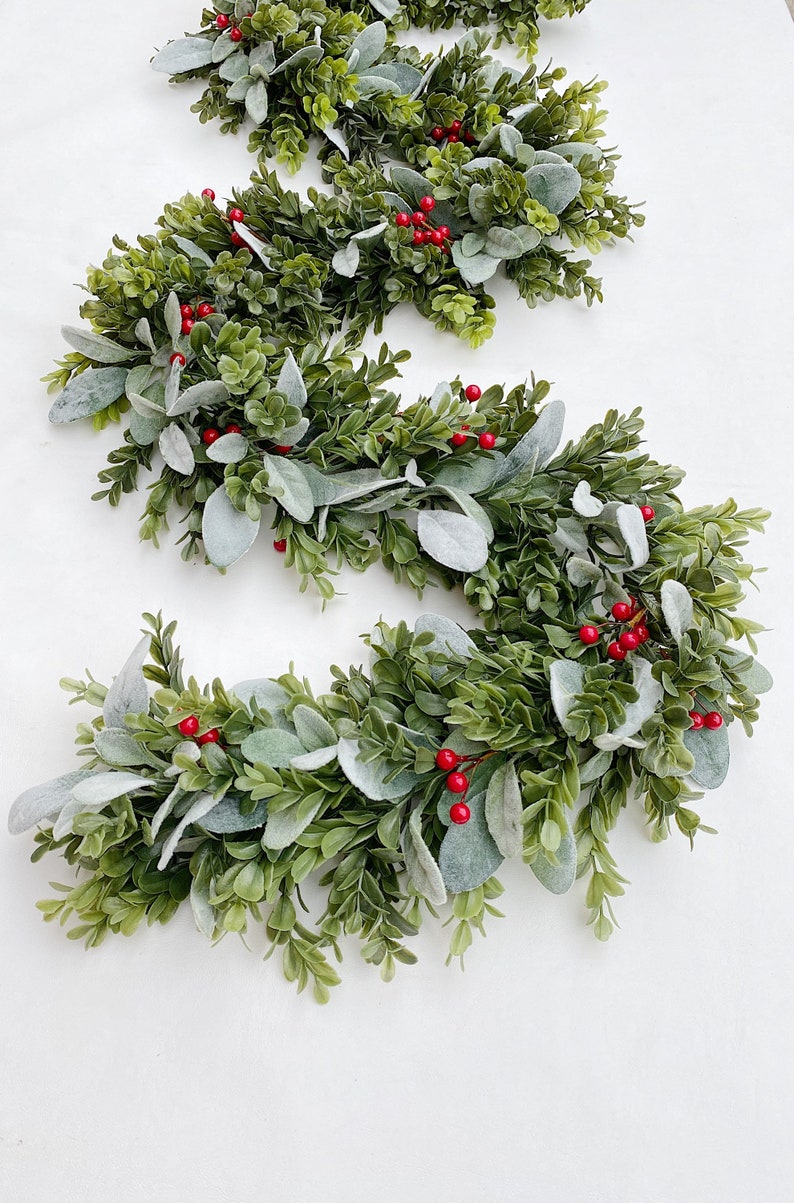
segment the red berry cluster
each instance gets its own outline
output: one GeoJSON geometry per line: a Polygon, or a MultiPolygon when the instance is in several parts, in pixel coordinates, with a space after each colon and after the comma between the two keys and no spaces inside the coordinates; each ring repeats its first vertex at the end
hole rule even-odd
{"type": "MultiPolygon", "coordinates": [[[[207,428],[202,435],[202,441],[209,446],[218,440],[221,436],[221,432],[216,428],[207,428]]],[[[225,427],[223,434],[237,434],[242,433],[240,425],[232,423],[225,427]]]]}
{"type": "MultiPolygon", "coordinates": [[[[608,643],[607,654],[610,659],[617,661],[624,661],[628,653],[635,650],[642,644],[646,643],[650,637],[650,632],[642,621],[645,612],[632,598],[629,603],[618,602],[612,607],[611,615],[617,624],[628,624],[628,628],[608,643]]],[[[596,645],[601,637],[600,626],[613,627],[612,623],[607,622],[599,625],[587,624],[579,628],[578,637],[585,645],[596,645]]]]}
{"type": "Polygon", "coordinates": [[[413,227],[413,242],[414,246],[431,245],[437,247],[444,253],[449,253],[451,242],[449,226],[441,225],[435,228],[428,222],[428,215],[434,210],[436,202],[433,197],[428,195],[421,198],[419,202],[419,209],[412,214],[401,212],[395,216],[395,224],[400,228],[406,228],[413,227]]]}
{"type": "MultiPolygon", "coordinates": [[[[216,18],[215,24],[218,29],[223,32],[230,28],[229,36],[232,42],[239,43],[243,38],[243,33],[236,23],[233,24],[231,19],[226,13],[219,13],[216,18]]],[[[253,14],[253,10],[244,15],[250,18],[253,14]]]]}
{"type": "Polygon", "coordinates": [[[178,729],[181,734],[187,738],[194,738],[196,743],[202,746],[211,743],[217,743],[220,738],[220,731],[216,728],[212,728],[201,735],[197,735],[200,726],[198,718],[194,715],[190,715],[178,723],[178,729]]]}
{"type": "MultiPolygon", "coordinates": [[[[466,445],[469,438],[476,437],[470,433],[470,428],[469,424],[464,424],[461,429],[453,434],[450,440],[453,447],[462,447],[466,445]]],[[[478,435],[478,445],[485,450],[493,450],[496,445],[497,437],[494,433],[487,431],[478,435]]],[[[474,405],[482,396],[482,392],[479,386],[475,384],[470,384],[465,389],[465,398],[474,405]]]]}
{"type": "MultiPolygon", "coordinates": [[[[446,781],[446,787],[452,794],[465,795],[469,787],[470,781],[465,772],[461,771],[459,766],[470,764],[473,771],[484,757],[460,756],[448,747],[442,747],[435,756],[435,763],[439,769],[447,774],[446,781]]],[[[464,824],[468,822],[471,816],[471,810],[464,800],[451,804],[449,814],[452,822],[458,824],[464,824]]]]}
{"type": "Polygon", "coordinates": [[[182,318],[182,331],[183,335],[188,335],[196,323],[196,319],[203,320],[216,312],[214,307],[207,302],[200,302],[195,309],[190,304],[184,304],[180,306],[180,310],[182,318]]]}
{"type": "Polygon", "coordinates": [[[691,729],[698,730],[705,728],[709,730],[716,730],[722,727],[724,721],[722,715],[716,711],[711,711],[704,714],[694,710],[689,712],[689,716],[691,720],[691,729]]]}
{"type": "Polygon", "coordinates": [[[463,123],[459,120],[455,120],[447,127],[436,126],[431,129],[430,136],[435,143],[440,143],[445,140],[448,143],[457,143],[463,140],[467,145],[471,145],[475,142],[475,138],[469,129],[463,129],[463,123]]]}

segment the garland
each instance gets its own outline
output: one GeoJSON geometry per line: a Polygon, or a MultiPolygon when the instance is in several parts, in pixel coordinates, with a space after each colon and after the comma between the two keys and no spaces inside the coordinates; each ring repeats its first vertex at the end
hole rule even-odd
{"type": "MultiPolygon", "coordinates": [[[[261,3],[252,8],[253,0],[219,0],[215,8],[203,11],[201,32],[169,43],[153,58],[152,67],[177,81],[198,78],[208,81],[203,95],[192,107],[203,123],[219,118],[223,132],[236,132],[245,120],[253,124],[249,147],[263,162],[270,154],[295,171],[308,153],[308,138],[313,134],[355,156],[368,147],[379,152],[426,143],[428,133],[474,141],[494,117],[488,110],[501,99],[491,95],[495,69],[484,53],[489,39],[470,35],[461,42],[475,54],[466,73],[458,67],[456,93],[448,56],[421,55],[415,47],[397,47],[393,31],[414,24],[435,29],[452,25],[458,19],[475,30],[492,22],[497,28],[496,46],[505,36],[530,57],[536,52],[536,15],[560,16],[583,8],[587,0],[528,4],[523,0],[497,4],[466,0],[442,6],[411,2],[400,9],[389,1],[331,4],[319,0],[283,0],[279,4],[261,3]],[[389,30],[383,21],[372,22],[373,9],[394,20],[389,30]]],[[[509,71],[513,84],[522,79],[519,72],[509,71]]]]}
{"type": "MultiPolygon", "coordinates": [[[[753,571],[738,550],[767,517],[762,510],[738,511],[734,502],[686,511],[674,495],[683,473],[640,452],[640,415],[613,412],[559,452],[563,405],[538,406],[547,388],[486,391],[449,448],[447,434],[466,404],[447,383],[399,415],[383,397],[375,406],[374,457],[353,452],[363,412],[349,383],[350,415],[335,417],[336,445],[351,450],[317,468],[280,459],[279,531],[301,572],[315,576],[313,556],[337,555],[360,568],[377,555],[419,588],[430,575],[460,586],[486,629],[467,632],[437,615],[373,632],[371,670],[333,668],[332,693],[318,698],[296,675],[204,688],[184,678],[172,626],[146,615],[150,628],[108,690],[92,678],[61,684],[102,713],[77,729],[83,767],[20,796],[9,818],[13,833],[41,824],[34,859],[55,850],[84,873],[80,882],[39,905],[46,918],[76,923],[67,934],[94,946],[109,932],[129,934],[143,922],[166,922],[188,897],[199,929],[211,938],[262,922],[273,949],[282,947],[285,975],[326,1001],[343,935],[359,935],[364,957],[390,979],[398,963],[416,960],[404,942],[452,896],[451,956],[463,956],[502,890],[494,875],[505,857],[522,856],[544,887],[561,894],[583,875],[594,933],[605,940],[613,929],[612,900],[625,890],[607,840],[624,809],[640,798],[654,839],[663,839],[674,825],[690,839],[705,828],[691,803],[723,781],[729,765],[729,728],[738,719],[749,733],[770,675],[732,643],[744,637],[753,651],[758,624],[736,614],[753,571]],[[301,896],[301,883],[317,872],[326,907],[312,922],[301,896]],[[315,477],[323,477],[325,526],[308,513],[315,477]]],[[[236,509],[226,506],[228,546],[237,538],[236,509]]],[[[281,395],[298,379],[294,363],[287,358],[281,395]]]]}

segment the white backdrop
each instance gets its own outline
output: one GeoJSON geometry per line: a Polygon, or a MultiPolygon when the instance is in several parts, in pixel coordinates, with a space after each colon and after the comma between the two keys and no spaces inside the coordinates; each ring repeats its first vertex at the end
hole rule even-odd
{"type": "MultiPolygon", "coordinates": [[[[594,0],[588,13],[544,31],[543,50],[580,78],[608,77],[609,143],[621,146],[620,188],[647,201],[648,224],[635,241],[600,256],[606,299],[597,309],[560,301],[531,314],[507,287],[500,290],[496,337],[475,353],[408,312],[388,321],[388,341],[412,349],[407,392],[458,371],[465,380],[518,382],[534,369],[566,400],[573,434],[611,407],[645,406],[650,453],[690,469],[682,496],[691,505],[731,495],[776,511],[767,536],[750,549],[770,570],[748,608],[770,627],[760,654],[778,679],[752,743],[736,732],[730,781],[701,805],[720,837],[651,846],[638,813],[627,817],[613,843],[620,867],[633,883],[619,906],[620,931],[603,947],[584,926],[583,886],[556,900],[518,863],[503,871],[505,915],[469,953],[466,974],[443,968],[448,932],[428,931],[417,944],[421,963],[386,987],[349,946],[342,985],[326,1009],[296,996],[276,965],[230,938],[211,951],[188,916],[87,953],[41,921],[33,903],[70,872],[57,860],[30,866],[31,840],[0,836],[2,910],[0,1024],[0,1196],[9,1203],[243,1201],[256,1196],[331,1203],[561,1200],[613,1203],[780,1203],[791,1198],[792,956],[791,786],[786,781],[791,740],[790,489],[792,351],[794,27],[782,0],[594,0]]],[[[198,0],[39,1],[30,11],[0,0],[7,49],[0,89],[4,133],[3,240],[3,620],[3,808],[24,788],[72,767],[73,719],[57,679],[90,668],[107,682],[132,648],[144,608],[178,617],[190,668],[201,680],[277,674],[290,658],[322,687],[330,658],[347,665],[362,655],[358,636],[378,619],[414,618],[423,605],[374,568],[325,613],[274,560],[268,539],[225,578],[137,541],[138,497],[115,512],[88,499],[112,436],[48,426],[41,376],[63,348],[58,325],[76,320],[85,263],[101,260],[112,235],[148,232],[164,202],[210,184],[221,198],[253,169],[242,139],[223,138],[189,113],[190,89],[173,89],[146,67],[153,48],[197,23],[198,0]]],[[[457,598],[430,596],[427,607],[466,617],[457,598]]]]}

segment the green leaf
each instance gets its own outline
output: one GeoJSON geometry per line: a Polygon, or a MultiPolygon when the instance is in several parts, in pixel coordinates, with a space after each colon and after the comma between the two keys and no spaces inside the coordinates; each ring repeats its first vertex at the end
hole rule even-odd
{"type": "Polygon", "coordinates": [[[506,227],[494,226],[486,232],[484,249],[486,254],[501,260],[520,258],[524,253],[524,247],[521,240],[516,233],[506,227]]]}
{"type": "Polygon", "coordinates": [[[255,903],[263,899],[265,892],[265,883],[263,866],[256,861],[249,861],[243,865],[236,875],[233,885],[234,893],[244,901],[255,903]]]}
{"type": "Polygon", "coordinates": [[[105,364],[115,364],[125,362],[141,353],[135,349],[125,348],[105,337],[90,331],[64,325],[60,331],[66,342],[76,351],[93,361],[105,364]]]}
{"type": "Polygon", "coordinates": [[[250,549],[259,531],[260,521],[251,519],[247,514],[236,509],[227,495],[224,487],[220,486],[208,499],[204,507],[202,522],[202,533],[206,554],[211,563],[219,568],[227,568],[236,562],[250,549]]]}
{"type": "Polygon", "coordinates": [[[286,457],[279,457],[264,453],[262,459],[268,474],[268,492],[283,509],[299,522],[307,522],[311,520],[315,506],[311,487],[299,463],[286,457]]]}
{"type": "Polygon", "coordinates": [[[311,752],[326,748],[332,745],[336,746],[337,736],[332,727],[319,712],[304,704],[299,704],[294,709],[291,714],[298,738],[306,750],[311,752]]]}
{"type": "Polygon", "coordinates": [[[428,193],[429,185],[427,180],[424,176],[410,168],[401,166],[394,166],[390,172],[391,182],[400,194],[407,196],[417,205],[422,196],[428,193]]]}
{"type": "MultiPolygon", "coordinates": [[[[158,52],[151,64],[153,70],[171,75],[200,69],[216,61],[213,54],[214,44],[210,39],[202,37],[187,37],[169,43],[158,52]]],[[[234,43],[230,43],[233,50],[234,43]]]]}
{"type": "Polygon", "coordinates": [[[470,517],[447,510],[425,509],[419,512],[417,523],[417,534],[423,550],[439,563],[456,571],[471,573],[481,571],[488,559],[488,541],[479,524],[470,517]]]}
{"type": "Polygon", "coordinates": [[[474,286],[481,284],[492,278],[499,266],[501,260],[484,252],[474,255],[464,255],[460,241],[455,241],[452,246],[452,259],[465,282],[474,286]]]}
{"type": "Polygon", "coordinates": [[[485,794],[481,792],[466,800],[472,815],[467,823],[450,825],[442,842],[439,855],[439,865],[445,886],[450,893],[458,893],[478,888],[494,874],[504,859],[488,829],[484,814],[485,794]]]}
{"type": "Polygon", "coordinates": [[[87,770],[77,770],[58,777],[24,791],[14,802],[8,815],[8,829],[10,834],[15,835],[21,834],[45,820],[53,818],[72,800],[72,788],[94,774],[87,770]]]}
{"type": "Polygon", "coordinates": [[[445,904],[447,896],[441,871],[422,835],[421,824],[421,811],[416,809],[412,813],[403,831],[402,840],[402,849],[408,877],[414,889],[434,906],[439,906],[445,904]]]}
{"type": "Polygon", "coordinates": [[[195,877],[191,880],[190,903],[197,929],[210,940],[213,936],[216,924],[216,912],[210,901],[210,885],[195,877]]]}
{"type": "Polygon", "coordinates": [[[262,763],[277,769],[289,767],[292,757],[301,755],[307,750],[296,735],[282,729],[273,727],[255,731],[244,739],[240,747],[241,753],[251,764],[262,763]]]}
{"type": "Polygon", "coordinates": [[[263,79],[258,79],[248,90],[245,97],[245,105],[247,113],[255,125],[261,125],[266,119],[268,112],[268,98],[267,85],[263,79]]]}
{"type": "Polygon", "coordinates": [[[540,883],[549,891],[555,894],[563,894],[571,888],[576,878],[577,864],[577,848],[575,838],[569,824],[553,854],[559,864],[553,865],[543,853],[539,853],[531,865],[531,869],[540,883]]]}
{"type": "Polygon", "coordinates": [[[494,772],[486,792],[485,807],[485,815],[488,828],[501,854],[506,858],[516,856],[523,850],[523,806],[520,786],[513,761],[508,761],[494,772]]]}
{"type": "Polygon", "coordinates": [[[396,800],[408,795],[421,780],[420,776],[409,770],[404,770],[390,780],[385,780],[393,771],[393,766],[384,759],[366,762],[359,759],[360,745],[359,739],[345,738],[338,742],[338,755],[340,767],[351,784],[368,798],[375,801],[396,800]]]}
{"type": "Polygon", "coordinates": [[[151,647],[151,635],[144,635],[138,643],[109,688],[103,703],[103,717],[106,728],[123,728],[125,719],[128,714],[136,714],[148,713],[149,705],[148,687],[142,669],[151,647]]]}
{"type": "Polygon", "coordinates": [[[120,367],[109,367],[98,369],[90,368],[72,378],[57,398],[49,411],[49,421],[54,424],[62,424],[72,422],[98,413],[114,403],[124,394],[128,369],[120,367]]]}
{"type": "Polygon", "coordinates": [[[730,745],[727,725],[723,726],[714,731],[704,727],[698,730],[688,729],[683,732],[683,742],[695,759],[695,764],[690,774],[696,783],[706,789],[716,789],[725,781],[730,765],[730,745]]]}
{"type": "Polygon", "coordinates": [[[567,162],[553,163],[537,163],[536,155],[536,164],[526,171],[525,176],[530,196],[556,215],[568,207],[578,194],[581,186],[581,178],[576,168],[567,162]]]}
{"type": "Polygon", "coordinates": [[[662,583],[660,593],[661,604],[665,621],[676,643],[680,645],[685,634],[693,625],[694,619],[693,602],[690,594],[685,585],[674,579],[668,579],[662,583]]]}

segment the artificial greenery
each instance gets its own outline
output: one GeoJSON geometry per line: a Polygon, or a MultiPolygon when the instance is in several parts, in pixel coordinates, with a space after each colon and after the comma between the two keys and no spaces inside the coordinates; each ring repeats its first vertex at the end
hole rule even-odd
{"type": "Polygon", "coordinates": [[[306,404],[295,360],[283,357],[278,387],[250,401],[250,424],[278,431],[304,407],[318,434],[297,457],[232,461],[218,490],[223,516],[211,538],[239,553],[264,494],[276,500],[279,531],[300,573],[324,580],[329,555],[359,567],[379,556],[420,590],[430,578],[461,587],[484,628],[467,632],[437,614],[373,632],[371,668],[333,669],[332,692],[318,697],[292,669],[280,678],[206,687],[184,677],[173,628],[148,614],[148,631],[109,689],[90,678],[62,682],[71,694],[102,712],[77,728],[83,767],[20,796],[10,815],[14,833],[41,824],[34,859],[55,850],[81,871],[80,880],[39,905],[46,918],[71,925],[68,936],[97,945],[106,934],[166,920],[189,898],[197,925],[211,939],[261,923],[273,948],[281,947],[285,975],[326,1001],[344,935],[360,936],[363,956],[390,979],[398,963],[416,960],[406,943],[426,918],[449,917],[452,955],[462,957],[502,891],[495,875],[505,857],[522,856],[545,888],[560,894],[581,876],[595,936],[608,938],[625,882],[608,849],[609,834],[626,807],[642,805],[655,841],[676,827],[691,841],[705,828],[692,803],[726,777],[732,728],[737,719],[750,734],[769,676],[753,657],[758,624],[737,614],[752,571],[740,549],[767,516],[760,510],[739,511],[733,501],[686,511],[675,495],[682,471],[653,462],[640,448],[640,412],[607,417],[559,451],[564,409],[558,401],[538,407],[548,389],[486,389],[474,410],[448,383],[399,413],[377,378],[393,369],[385,353],[378,365],[306,359],[306,404]],[[312,875],[325,892],[322,913],[310,916],[300,886],[312,875]]]}
{"type": "MultiPolygon", "coordinates": [[[[455,134],[475,140],[486,134],[501,111],[534,101],[531,72],[524,76],[497,63],[485,53],[489,39],[481,34],[468,35],[450,55],[423,55],[414,47],[398,47],[392,31],[412,23],[438,28],[459,19],[475,31],[493,19],[503,34],[517,34],[519,47],[534,55],[536,5],[476,3],[404,6],[390,30],[366,2],[329,4],[322,0],[284,0],[252,6],[252,0],[219,0],[215,9],[204,9],[200,32],[167,44],[154,58],[152,66],[176,81],[204,78],[208,86],[193,107],[202,123],[219,118],[223,132],[236,132],[244,121],[251,124],[250,147],[262,160],[271,155],[295,171],[308,152],[308,138],[313,134],[355,156],[368,146],[380,152],[410,146],[414,155],[427,141],[434,127],[445,129],[458,120],[455,134]]],[[[547,4],[544,15],[557,16],[585,5],[577,0],[570,4],[547,4]]]]}

